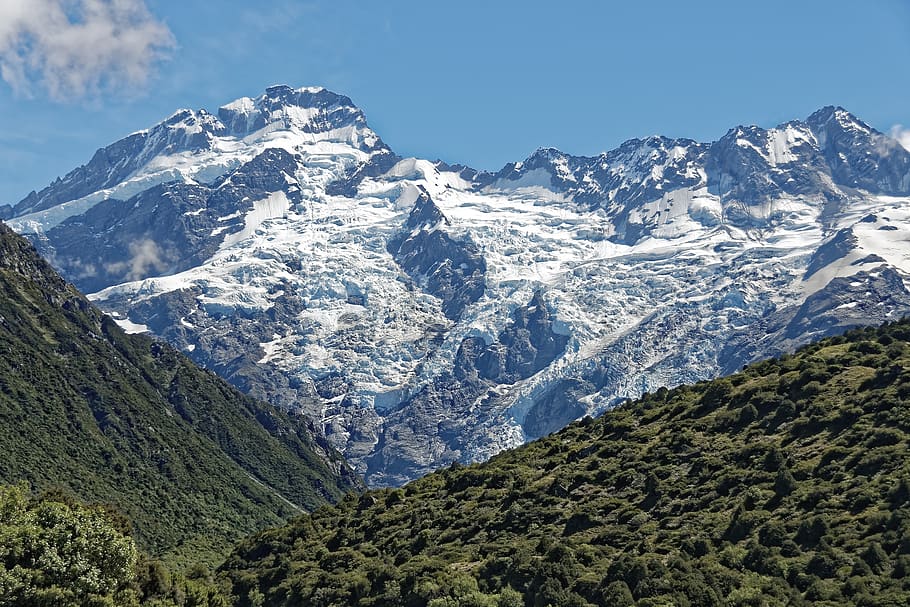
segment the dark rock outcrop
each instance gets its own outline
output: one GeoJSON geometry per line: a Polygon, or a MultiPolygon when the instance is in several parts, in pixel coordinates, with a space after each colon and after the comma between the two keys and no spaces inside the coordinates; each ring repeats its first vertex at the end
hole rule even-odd
{"type": "Polygon", "coordinates": [[[408,217],[404,230],[388,242],[388,249],[402,269],[425,290],[442,301],[442,309],[448,319],[457,320],[468,305],[477,301],[484,294],[486,263],[477,246],[468,239],[455,240],[444,230],[448,220],[434,203],[427,191],[422,189],[408,217]]]}

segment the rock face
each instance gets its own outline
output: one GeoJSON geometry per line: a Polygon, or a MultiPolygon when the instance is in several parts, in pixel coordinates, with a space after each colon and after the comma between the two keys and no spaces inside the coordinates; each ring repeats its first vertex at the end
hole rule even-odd
{"type": "Polygon", "coordinates": [[[450,222],[433,202],[428,192],[421,187],[403,231],[389,241],[388,249],[399,266],[426,291],[440,300],[443,313],[450,320],[457,321],[466,307],[480,299],[485,289],[484,276],[487,266],[476,246],[469,239],[459,242],[447,234],[445,227],[450,222]]]}
{"type": "Polygon", "coordinates": [[[53,263],[131,330],[149,330],[254,395],[308,416],[372,485],[398,484],[453,461],[475,461],[661,386],[705,379],[853,325],[900,317],[910,310],[904,279],[910,268],[910,152],[841,108],[824,108],[806,119],[769,129],[740,125],[712,144],[659,137],[631,141],[596,157],[578,157],[546,148],[495,173],[399,156],[382,143],[349,98],[320,89],[272,88],[259,97],[236,100],[215,113],[186,111],[98,152],[92,161],[15,206],[12,221],[53,263]]]}
{"type": "Polygon", "coordinates": [[[457,360],[468,362],[477,369],[479,376],[499,384],[511,384],[530,377],[541,371],[564,353],[569,336],[553,333],[552,318],[541,293],[537,290],[527,306],[516,309],[512,316],[512,322],[500,333],[495,341],[488,345],[475,338],[467,338],[462,344],[457,360]]]}

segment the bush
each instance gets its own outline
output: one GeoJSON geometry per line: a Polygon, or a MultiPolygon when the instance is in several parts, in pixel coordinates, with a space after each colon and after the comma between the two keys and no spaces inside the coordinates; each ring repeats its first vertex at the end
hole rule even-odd
{"type": "Polygon", "coordinates": [[[884,573],[891,563],[888,556],[879,543],[873,542],[862,554],[863,561],[868,564],[871,571],[877,574],[884,573]]]}
{"type": "Polygon", "coordinates": [[[138,552],[132,539],[116,529],[103,509],[86,507],[73,503],[32,499],[24,485],[0,487],[0,603],[20,606],[50,604],[63,607],[89,605],[133,605],[139,602],[133,587],[138,552]]]}
{"type": "Polygon", "coordinates": [[[797,483],[790,471],[785,468],[779,468],[775,481],[774,488],[776,495],[783,497],[788,495],[796,489],[797,483]]]}

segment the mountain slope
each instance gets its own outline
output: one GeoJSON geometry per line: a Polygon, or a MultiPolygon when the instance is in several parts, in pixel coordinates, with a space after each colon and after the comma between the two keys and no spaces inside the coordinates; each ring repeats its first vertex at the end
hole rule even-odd
{"type": "Polygon", "coordinates": [[[910,601],[910,473],[906,458],[910,428],[910,321],[858,331],[804,348],[795,355],[756,364],[728,378],[656,392],[593,419],[585,419],[543,439],[499,455],[484,464],[450,467],[397,489],[373,490],[244,541],[222,568],[241,605],[641,605],[903,605],[910,601]]]}
{"type": "Polygon", "coordinates": [[[18,204],[10,225],[28,236],[51,262],[131,331],[148,330],[243,390],[310,419],[371,485],[397,485],[455,461],[478,461],[654,388],[715,377],[852,326],[879,323],[910,313],[910,153],[842,108],[831,107],[773,128],[737,126],[713,143],[648,136],[591,158],[545,148],[494,173],[398,156],[381,141],[349,98],[321,89],[275,87],[212,112],[187,110],[101,151],[87,164],[18,204]]]}
{"type": "Polygon", "coordinates": [[[214,556],[243,534],[336,499],[359,483],[334,452],[317,443],[300,418],[292,418],[237,391],[212,373],[201,370],[170,347],[139,335],[128,335],[56,274],[25,240],[0,225],[0,401],[0,481],[28,480],[35,488],[63,487],[84,499],[112,504],[134,521],[136,537],[145,549],[172,559],[214,556]]]}

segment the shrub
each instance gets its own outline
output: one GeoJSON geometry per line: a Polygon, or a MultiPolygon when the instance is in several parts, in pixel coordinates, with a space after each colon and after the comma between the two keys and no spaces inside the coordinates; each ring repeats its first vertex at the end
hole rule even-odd
{"type": "Polygon", "coordinates": [[[130,605],[138,603],[138,599],[132,587],[135,579],[138,554],[133,540],[115,528],[103,510],[59,501],[37,500],[30,497],[24,485],[0,487],[0,604],[30,605],[53,604],[62,607],[88,605],[130,605]]]}

